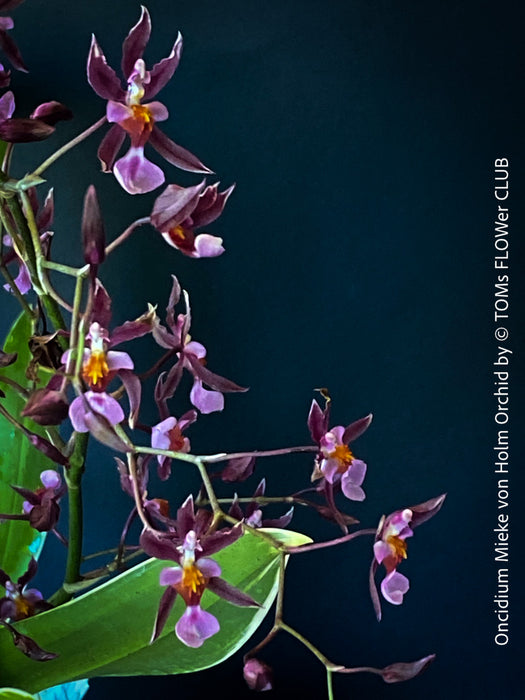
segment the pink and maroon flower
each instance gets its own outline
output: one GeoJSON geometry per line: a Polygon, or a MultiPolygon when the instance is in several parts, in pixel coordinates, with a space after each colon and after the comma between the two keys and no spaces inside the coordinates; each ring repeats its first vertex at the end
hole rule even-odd
{"type": "Polygon", "coordinates": [[[221,238],[205,233],[195,234],[195,229],[209,224],[216,220],[222,212],[228,199],[235,186],[218,193],[218,183],[205,187],[204,181],[195,186],[186,188],[170,184],[155,202],[151,216],[151,222],[161,233],[167,243],[189,257],[198,258],[220,256],[224,251],[221,238]]]}
{"type": "Polygon", "coordinates": [[[338,425],[328,430],[329,412],[329,401],[324,411],[319,407],[318,403],[313,400],[308,419],[308,426],[313,439],[318,444],[320,449],[316,459],[312,480],[323,478],[330,484],[340,484],[343,493],[349,500],[362,501],[366,497],[361,485],[364,480],[366,472],[366,464],[361,460],[356,458],[348,445],[362,435],[369,426],[372,419],[371,414],[350,424],[346,428],[338,425]]]}
{"type": "MultiPolygon", "coordinates": [[[[186,453],[190,452],[190,442],[188,438],[183,435],[183,431],[197,420],[197,411],[191,410],[182,415],[180,419],[170,416],[152,427],[151,442],[151,446],[155,449],[175,451],[186,453]]],[[[169,476],[171,472],[171,458],[161,455],[157,455],[159,467],[159,476],[162,480],[166,480],[169,476]]]]}
{"type": "Polygon", "coordinates": [[[374,580],[378,565],[382,564],[385,568],[386,574],[381,584],[381,592],[384,598],[393,605],[402,605],[404,595],[409,591],[409,581],[407,577],[397,571],[398,567],[407,556],[407,539],[413,536],[413,529],[435,515],[442,507],[446,494],[419,504],[397,511],[387,516],[383,516],[379,524],[374,545],[374,556],[370,572],[370,592],[378,620],[381,620],[381,607],[374,580]]]}
{"type": "Polygon", "coordinates": [[[16,583],[12,582],[6,572],[0,569],[0,585],[4,587],[6,591],[6,595],[0,599],[0,620],[10,622],[14,622],[25,619],[41,611],[50,609],[52,606],[44,600],[41,592],[37,589],[27,588],[27,584],[35,575],[37,571],[37,564],[35,559],[31,559],[27,571],[18,579],[16,583]]]}
{"type": "Polygon", "coordinates": [[[59,501],[66,491],[66,487],[62,484],[62,480],[59,474],[52,469],[41,471],[40,478],[42,486],[34,491],[21,487],[13,485],[12,488],[24,498],[26,499],[22,505],[23,511],[28,517],[29,523],[32,527],[41,532],[53,530],[59,520],[60,510],[59,501]]]}
{"type": "Polygon", "coordinates": [[[233,604],[240,606],[258,607],[257,603],[249,596],[220,578],[221,570],[220,566],[207,556],[222,549],[237,540],[243,534],[240,526],[208,534],[207,530],[210,524],[211,516],[207,511],[194,511],[193,500],[190,495],[178,512],[175,527],[176,532],[169,539],[150,530],[143,530],[140,542],[146,553],[159,559],[170,559],[176,562],[176,566],[164,568],[160,575],[160,586],[168,586],[161,599],[151,641],[155,641],[160,635],[178,594],[186,603],[186,610],[176,624],[175,631],[178,638],[187,646],[196,648],[201,647],[205,640],[216,634],[220,628],[219,621],[210,613],[202,609],[201,602],[204,593],[207,589],[233,604]]]}
{"type": "Polygon", "coordinates": [[[157,127],[157,123],[168,119],[168,111],[162,103],[156,101],[143,103],[156,95],[168,82],[177,68],[182,50],[182,37],[179,33],[169,56],[156,64],[148,72],[142,57],[151,34],[151,21],[148,11],[142,6],[141,18],[129,33],[123,44],[121,68],[127,85],[125,90],[113,69],[109,65],[94,36],[88,58],[87,71],[89,83],[100,97],[107,100],[107,120],[114,124],[104,138],[98,150],[98,155],[105,173],[113,171],[120,185],[130,194],[147,193],[164,183],[164,171],[145,157],[143,148],[147,142],[164,158],[173,165],[190,172],[211,173],[195,156],[172,141],[157,127]],[[130,137],[131,145],[126,155],[117,160],[118,153],[124,141],[126,134],[130,137]]]}

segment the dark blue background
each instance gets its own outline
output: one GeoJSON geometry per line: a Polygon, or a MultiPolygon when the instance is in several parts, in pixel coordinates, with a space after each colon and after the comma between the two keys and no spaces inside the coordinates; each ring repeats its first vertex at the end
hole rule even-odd
{"type": "MultiPolygon", "coordinates": [[[[196,452],[278,447],[309,442],[305,422],[314,387],[328,386],[334,399],[333,421],[344,424],[373,410],[374,424],[355,449],[368,463],[367,501],[352,508],[365,526],[375,526],[380,515],[448,491],[443,513],[417,531],[403,569],[412,582],[403,607],[385,606],[383,623],[376,623],[367,593],[369,542],[291,561],[285,619],[309,636],[331,659],[350,665],[384,665],[437,652],[437,660],[426,674],[407,685],[389,686],[367,675],[335,679],[336,697],[512,700],[522,697],[518,663],[523,649],[520,539],[522,379],[523,207],[523,13],[520,2],[452,2],[267,0],[176,2],[149,0],[154,36],[146,56],[149,65],[168,53],[178,28],[186,38],[183,60],[171,84],[159,96],[171,113],[164,131],[215,169],[223,185],[238,184],[224,215],[209,230],[224,237],[227,253],[217,261],[184,259],[149,228],[139,231],[100,273],[116,302],[115,323],[140,315],[147,300],[164,308],[173,272],[191,293],[194,311],[193,337],[208,345],[210,368],[250,387],[249,394],[228,397],[224,414],[202,418],[190,433],[196,452]],[[512,309],[509,346],[514,350],[512,385],[512,559],[511,642],[507,648],[496,647],[492,598],[496,590],[492,545],[497,509],[492,463],[495,435],[492,366],[495,354],[493,307],[494,158],[511,159],[512,309]]],[[[86,85],[84,64],[93,30],[113,66],[119,66],[121,41],[140,13],[137,3],[29,1],[16,11],[14,33],[32,72],[13,81],[20,117],[41,101],[57,99],[69,104],[77,118],[48,143],[17,148],[19,174],[32,168],[54,148],[101,116],[105,105],[86,85]]],[[[80,263],[79,229],[82,193],[95,182],[111,239],[135,218],[148,213],[155,195],[127,197],[112,177],[99,174],[95,153],[98,134],[47,172],[56,192],[55,257],[80,263]]],[[[240,653],[224,665],[192,677],[94,680],[88,698],[168,694],[179,697],[254,697],[243,687],[240,653]]],[[[130,503],[119,491],[111,456],[96,448],[86,478],[90,550],[114,543],[130,503]]],[[[324,697],[324,669],[293,640],[282,637],[264,657],[275,666],[278,690],[268,697],[315,699],[324,697]]],[[[287,493],[307,482],[312,465],[309,457],[289,457],[257,466],[273,494],[287,493]]],[[[197,482],[179,473],[170,496],[175,503],[197,482]]],[[[198,180],[168,168],[168,180],[188,185],[198,180]]],[[[143,342],[136,366],[146,368],[153,347],[143,342]]],[[[294,526],[309,532],[318,526],[300,512],[294,526]]],[[[41,579],[51,592],[61,579],[58,568],[41,579]]],[[[337,530],[321,523],[317,536],[337,536],[337,530]]],[[[153,408],[145,406],[142,419],[156,421],[153,408]]],[[[60,567],[61,550],[49,547],[60,567]]]]}

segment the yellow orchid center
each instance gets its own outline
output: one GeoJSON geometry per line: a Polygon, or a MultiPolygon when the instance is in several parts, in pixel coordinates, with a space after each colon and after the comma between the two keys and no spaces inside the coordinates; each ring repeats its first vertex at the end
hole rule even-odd
{"type": "Polygon", "coordinates": [[[32,607],[28,601],[21,594],[15,598],[14,602],[17,612],[17,616],[20,620],[20,618],[25,618],[30,616],[32,612],[32,607]]]}
{"type": "Polygon", "coordinates": [[[387,543],[391,546],[394,551],[395,555],[398,559],[407,559],[407,545],[405,540],[396,535],[392,535],[387,538],[387,543]]]}
{"type": "Polygon", "coordinates": [[[133,113],[133,118],[138,121],[145,125],[151,124],[151,129],[154,121],[150,110],[147,106],[139,104],[131,104],[130,107],[133,113]]]}
{"type": "Polygon", "coordinates": [[[109,373],[109,369],[105,351],[101,350],[95,350],[90,353],[89,357],[83,366],[82,374],[86,382],[93,388],[97,387],[100,381],[106,378],[109,373]]]}
{"type": "Polygon", "coordinates": [[[341,444],[343,445],[337,445],[333,451],[329,454],[329,458],[336,459],[339,463],[338,471],[344,472],[352,462],[355,459],[351,451],[347,445],[341,444]]]}
{"type": "Polygon", "coordinates": [[[183,568],[182,586],[191,592],[196,593],[204,588],[206,583],[204,575],[202,573],[195,564],[191,564],[183,568]]]}

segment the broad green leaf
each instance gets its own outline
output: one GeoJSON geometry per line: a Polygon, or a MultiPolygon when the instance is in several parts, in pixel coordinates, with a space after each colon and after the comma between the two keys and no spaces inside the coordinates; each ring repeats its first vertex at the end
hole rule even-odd
{"type": "Polygon", "coordinates": [[[28,693],[15,688],[0,688],[0,700],[35,700],[35,696],[28,693]]]}
{"type": "MultiPolygon", "coordinates": [[[[197,649],[188,648],[176,638],[173,629],[185,607],[179,596],[160,638],[150,647],[149,641],[158,606],[163,590],[159,585],[159,575],[165,563],[151,558],[94,590],[58,608],[16,624],[17,630],[31,637],[45,650],[59,654],[59,658],[42,663],[32,661],[17,651],[7,630],[0,630],[0,676],[6,682],[32,692],[71,680],[98,676],[153,675],[183,673],[201,670],[222,662],[246,642],[263,620],[276,595],[280,553],[270,542],[247,532],[242,538],[212,557],[221,565],[223,578],[249,594],[260,604],[261,608],[239,608],[217,597],[209,591],[204,592],[202,606],[216,616],[221,626],[220,632],[197,649]]],[[[295,545],[312,541],[301,535],[290,533],[280,536],[295,545]]],[[[280,531],[271,530],[272,536],[280,531]]]]}
{"type": "MultiPolygon", "coordinates": [[[[33,490],[41,486],[39,475],[44,470],[54,465],[2,416],[0,416],[0,513],[13,514],[21,513],[23,498],[10,488],[10,484],[26,487],[33,490]]],[[[43,545],[45,533],[40,533],[30,527],[27,522],[5,520],[0,526],[0,568],[4,569],[13,581],[26,571],[31,556],[37,557],[43,545]]],[[[17,352],[18,357],[15,363],[0,370],[0,377],[6,377],[16,382],[25,388],[29,388],[31,383],[26,376],[26,371],[31,360],[31,355],[28,345],[28,340],[31,335],[31,322],[24,313],[17,319],[7,337],[4,347],[6,353],[17,352]]],[[[0,381],[0,386],[6,394],[5,398],[0,399],[3,407],[12,415],[18,418],[25,402],[13,389],[0,381]]],[[[23,424],[34,433],[45,434],[42,428],[29,419],[23,419],[23,424]]]]}

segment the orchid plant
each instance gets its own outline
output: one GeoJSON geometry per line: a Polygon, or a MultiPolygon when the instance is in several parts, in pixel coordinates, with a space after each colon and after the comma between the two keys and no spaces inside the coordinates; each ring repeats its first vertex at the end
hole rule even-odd
{"type": "MultiPolygon", "coordinates": [[[[224,253],[223,239],[207,231],[223,211],[233,190],[203,180],[187,188],[172,182],[172,166],[208,177],[213,172],[157,126],[163,121],[169,134],[169,110],[155,98],[175,75],[184,43],[179,33],[168,56],[149,68],[142,57],[152,31],[149,12],[145,7],[123,42],[120,79],[94,36],[87,59],[87,78],[96,95],[106,101],[105,112],[93,125],[54,152],[22,179],[14,177],[11,167],[16,143],[46,139],[74,116],[67,107],[55,101],[36,106],[30,117],[15,118],[15,96],[9,89],[0,98],[0,220],[2,225],[0,263],[5,292],[15,296],[21,308],[0,354],[0,428],[4,437],[0,488],[0,656],[1,697],[30,697],[54,686],[96,676],[189,672],[218,664],[248,642],[274,604],[274,623],[268,635],[245,651],[243,674],[248,687],[259,692],[272,688],[272,669],[260,656],[277,633],[287,633],[304,645],[325,666],[328,698],[333,698],[333,675],[371,672],[388,683],[409,680],[428,666],[434,655],[381,668],[347,666],[347,659],[329,660],[311,641],[285,622],[283,601],[287,561],[297,555],[329,547],[347,548],[355,538],[369,538],[371,611],[381,620],[381,599],[400,606],[410,587],[403,564],[414,528],[438,513],[445,495],[394,511],[365,529],[347,510],[353,502],[365,500],[366,465],[353,445],[371,425],[371,414],[344,426],[331,422],[332,401],[326,388],[312,401],[307,420],[312,443],[267,451],[201,454],[190,444],[189,428],[207,414],[224,410],[225,395],[246,389],[208,368],[206,346],[191,337],[191,297],[174,275],[164,317],[150,304],[138,318],[113,326],[111,297],[104,285],[104,264],[140,226],[150,225],[163,236],[176,265],[177,251],[191,258],[213,258],[224,253]],[[77,269],[52,259],[53,190],[44,191],[44,176],[50,164],[109,123],[97,151],[102,170],[120,183],[123,198],[155,191],[169,182],[143,217],[124,225],[123,233],[108,243],[95,187],[86,190],[80,238],[85,264],[77,269]],[[113,487],[122,489],[130,501],[129,515],[113,548],[90,556],[83,550],[82,477],[89,466],[86,451],[90,440],[103,444],[114,467],[113,487]],[[238,489],[267,458],[304,452],[306,480],[291,494],[268,496],[264,478],[249,496],[218,497],[215,483],[238,489]],[[27,587],[39,567],[45,567],[44,542],[46,536],[57,537],[67,552],[63,583],[53,594],[27,587]],[[288,529],[297,505],[332,523],[337,535],[323,542],[288,529]],[[202,486],[197,494],[178,493],[175,504],[162,497],[162,486],[178,463],[197,472],[202,486]],[[150,335],[159,351],[150,368],[139,372],[135,366],[133,342],[150,335]],[[73,278],[73,299],[63,299],[50,280],[49,271],[73,278]],[[157,407],[158,420],[151,425],[141,422],[141,405],[148,400],[157,407]],[[269,519],[262,511],[270,503],[283,503],[282,515],[269,519]],[[149,145],[168,163],[164,169],[146,156],[149,145]],[[182,416],[173,414],[174,397],[189,404],[182,416]],[[183,373],[191,375],[192,390],[184,397],[183,373]],[[153,396],[146,396],[145,380],[155,378],[153,396]],[[386,569],[378,590],[375,580],[379,567],[386,569]],[[90,644],[90,655],[84,654],[80,639],[90,644]],[[141,533],[135,537],[132,525],[139,522],[141,533]],[[67,524],[61,511],[67,499],[67,524]]],[[[14,21],[0,17],[0,47],[14,70],[28,70],[10,34],[14,21]]],[[[8,88],[13,75],[0,64],[0,88],[8,88]]],[[[0,12],[14,10],[24,0],[1,0],[0,12]]]]}

